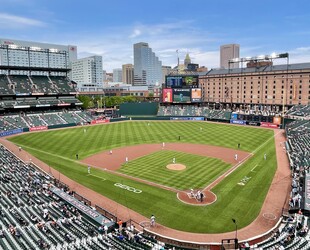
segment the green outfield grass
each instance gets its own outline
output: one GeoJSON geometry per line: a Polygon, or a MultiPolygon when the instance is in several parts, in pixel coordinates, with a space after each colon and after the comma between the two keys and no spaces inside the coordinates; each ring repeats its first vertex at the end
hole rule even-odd
{"type": "MultiPolygon", "coordinates": [[[[231,222],[231,218],[235,218],[238,222],[238,227],[242,228],[250,223],[257,217],[276,170],[276,161],[273,131],[248,127],[199,122],[150,122],[150,127],[147,122],[141,121],[139,122],[125,122],[87,127],[87,132],[83,133],[83,127],[35,133],[29,133],[9,138],[15,143],[35,156],[72,179],[148,217],[155,214],[159,223],[172,228],[190,232],[209,233],[220,233],[234,230],[235,225],[231,222]],[[201,144],[207,144],[232,148],[237,148],[237,144],[241,143],[241,149],[255,154],[250,159],[212,190],[217,196],[217,201],[210,206],[202,207],[191,206],[181,203],[177,198],[175,193],[99,170],[92,168],[92,175],[87,176],[87,167],[75,160],[75,154],[78,153],[81,159],[102,151],[130,145],[150,143],[177,142],[180,135],[182,142],[201,144]],[[143,190],[139,195],[114,186],[115,183],[122,183],[143,190]],[[266,160],[262,159],[265,152],[268,156],[266,160]],[[246,179],[244,185],[237,184],[246,179]]],[[[212,176],[207,177],[200,176],[206,184],[212,176]]],[[[144,178],[155,178],[145,173],[144,178]]],[[[132,165],[127,171],[138,166],[132,165]]],[[[136,159],[133,163],[139,163],[140,159],[136,159]]],[[[111,213],[117,212],[117,208],[111,213]]],[[[160,183],[160,178],[156,181],[160,183]]]]}
{"type": "Polygon", "coordinates": [[[230,164],[228,164],[219,159],[206,157],[175,151],[163,150],[131,161],[127,164],[123,164],[122,168],[119,171],[126,174],[146,180],[181,190],[188,190],[191,188],[195,189],[200,188],[204,188],[225,171],[230,168],[230,164]],[[172,163],[172,158],[175,158],[177,163],[185,165],[187,169],[180,171],[176,171],[167,169],[166,166],[172,163]]]}

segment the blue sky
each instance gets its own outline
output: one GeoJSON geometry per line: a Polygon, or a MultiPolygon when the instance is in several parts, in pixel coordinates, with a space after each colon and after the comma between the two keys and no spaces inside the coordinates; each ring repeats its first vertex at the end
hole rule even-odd
{"type": "MultiPolygon", "coordinates": [[[[310,62],[310,0],[304,0],[262,0],[258,1],[244,0],[157,0],[153,1],[141,0],[91,0],[87,1],[77,0],[0,0],[0,37],[5,38],[70,45],[78,45],[78,58],[93,55],[103,55],[103,68],[109,72],[125,63],[133,63],[133,44],[137,42],[147,42],[162,62],[166,65],[175,66],[177,62],[176,50],[179,50],[180,61],[184,61],[185,53],[189,52],[193,62],[211,68],[219,67],[219,46],[228,43],[240,43],[240,55],[244,57],[286,52],[290,52],[290,63],[310,62]]],[[[285,63],[279,59],[278,63],[285,63]]]]}

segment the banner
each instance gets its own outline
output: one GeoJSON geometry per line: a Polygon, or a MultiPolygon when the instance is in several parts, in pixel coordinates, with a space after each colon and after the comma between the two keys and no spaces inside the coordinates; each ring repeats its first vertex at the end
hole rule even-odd
{"type": "Polygon", "coordinates": [[[100,224],[104,224],[108,226],[112,226],[114,223],[110,221],[107,217],[105,217],[90,207],[84,204],[60,189],[56,187],[51,187],[50,190],[55,194],[71,205],[78,209],[78,210],[82,212],[100,224]]]}
{"type": "Polygon", "coordinates": [[[270,128],[278,128],[278,124],[275,124],[266,122],[262,122],[260,123],[261,125],[259,126],[270,128]]]}
{"type": "Polygon", "coordinates": [[[245,125],[246,125],[246,121],[240,120],[230,120],[230,123],[234,124],[245,125]]]}
{"type": "Polygon", "coordinates": [[[68,103],[59,103],[61,104],[57,104],[57,106],[70,106],[72,104],[68,103]]]}
{"type": "Polygon", "coordinates": [[[238,114],[236,113],[232,113],[231,116],[232,121],[233,120],[237,120],[238,118],[238,114]]]}
{"type": "Polygon", "coordinates": [[[194,121],[192,120],[200,121],[204,121],[204,117],[170,117],[170,120],[189,120],[194,121]]]}
{"type": "Polygon", "coordinates": [[[192,88],[191,91],[191,98],[192,102],[201,102],[202,100],[202,93],[201,88],[192,88]]]}
{"type": "Polygon", "coordinates": [[[91,124],[99,124],[111,122],[110,121],[109,119],[105,119],[103,120],[93,120],[92,119],[91,124]]]}
{"type": "Polygon", "coordinates": [[[29,131],[39,131],[46,130],[49,128],[46,126],[36,126],[38,127],[33,127],[29,128],[29,131]]]}
{"type": "Polygon", "coordinates": [[[273,123],[276,124],[281,125],[282,122],[280,121],[282,120],[281,117],[273,117],[273,123]]]}
{"type": "Polygon", "coordinates": [[[171,103],[172,101],[172,95],[173,97],[172,89],[163,89],[163,94],[162,98],[163,102],[167,103],[171,103]]]}
{"type": "Polygon", "coordinates": [[[260,126],[260,122],[254,122],[250,121],[246,123],[249,125],[252,126],[260,126]]]}
{"type": "Polygon", "coordinates": [[[24,131],[22,130],[24,129],[20,128],[18,129],[17,129],[6,131],[0,133],[0,137],[2,137],[16,134],[21,133],[24,131]]]}
{"type": "Polygon", "coordinates": [[[306,210],[310,210],[310,174],[306,174],[305,179],[305,190],[304,197],[305,195],[304,200],[304,209],[306,210]]]}
{"type": "Polygon", "coordinates": [[[40,104],[36,105],[36,107],[49,107],[51,105],[49,104],[40,104]]]}

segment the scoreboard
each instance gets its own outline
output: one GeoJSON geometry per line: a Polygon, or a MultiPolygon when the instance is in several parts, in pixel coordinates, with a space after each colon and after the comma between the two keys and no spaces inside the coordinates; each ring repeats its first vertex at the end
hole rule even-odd
{"type": "Polygon", "coordinates": [[[183,88],[194,87],[198,87],[198,76],[166,76],[165,87],[168,88],[183,88]]]}
{"type": "Polygon", "coordinates": [[[196,75],[189,75],[183,76],[177,75],[179,76],[166,76],[165,87],[162,92],[162,102],[167,103],[197,103],[202,102],[202,90],[199,86],[198,81],[198,76],[196,75]]]}

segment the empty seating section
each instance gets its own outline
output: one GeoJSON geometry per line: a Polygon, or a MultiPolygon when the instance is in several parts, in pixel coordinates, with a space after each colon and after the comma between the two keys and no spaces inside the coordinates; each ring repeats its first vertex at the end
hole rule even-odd
{"type": "Polygon", "coordinates": [[[86,111],[79,111],[81,112],[76,112],[76,115],[80,116],[83,121],[86,122],[90,122],[94,119],[90,113],[86,111]]]}
{"type": "Polygon", "coordinates": [[[55,84],[55,88],[56,87],[58,92],[57,93],[67,94],[71,92],[76,92],[71,83],[66,77],[56,76],[49,76],[50,80],[55,84]]]}
{"type": "Polygon", "coordinates": [[[33,92],[33,87],[31,82],[30,81],[28,76],[22,75],[10,75],[9,77],[11,81],[15,88],[15,92],[17,95],[20,94],[29,94],[33,92]]]}
{"type": "Polygon", "coordinates": [[[31,76],[32,82],[34,83],[35,87],[33,91],[33,92],[38,93],[53,93],[57,94],[58,92],[57,88],[54,85],[49,79],[47,76],[31,76]]]}
{"type": "Polygon", "coordinates": [[[299,117],[303,119],[310,119],[310,105],[296,105],[291,108],[291,109],[287,111],[286,115],[289,117],[294,117],[298,118],[299,117]]]}
{"type": "Polygon", "coordinates": [[[1,95],[10,95],[14,94],[14,91],[10,88],[10,84],[8,80],[6,75],[0,75],[0,91],[1,95]]]}
{"type": "Polygon", "coordinates": [[[11,116],[4,116],[0,117],[0,121],[1,119],[5,124],[5,130],[10,130],[18,128],[23,128],[28,127],[28,126],[24,119],[19,115],[15,115],[11,116]]]}
{"type": "Polygon", "coordinates": [[[83,122],[81,117],[77,115],[73,112],[67,113],[69,112],[64,112],[58,115],[69,124],[72,123],[79,123],[83,122]]]}
{"type": "Polygon", "coordinates": [[[171,106],[164,107],[166,106],[160,106],[157,115],[158,116],[203,116],[207,118],[207,119],[222,120],[230,120],[231,116],[231,111],[229,110],[220,110],[212,109],[208,107],[203,107],[184,105],[183,106],[179,105],[171,105],[171,106]]]}
{"type": "Polygon", "coordinates": [[[254,246],[253,250],[254,249],[294,249],[296,250],[305,249],[305,250],[310,248],[310,243],[307,236],[308,232],[308,226],[309,222],[307,217],[298,214],[288,218],[283,219],[282,223],[278,230],[274,232],[272,236],[266,240],[254,246]]]}
{"type": "MultiPolygon", "coordinates": [[[[32,165],[23,162],[0,144],[0,249],[98,249],[160,249],[157,241],[144,236],[131,226],[122,230],[111,228],[106,233],[103,229],[103,227],[90,220],[71,205],[67,204],[51,192],[50,188],[56,184],[55,180],[45,173],[41,172],[32,165]]],[[[64,187],[64,190],[71,196],[74,192],[69,192],[68,188],[64,187]]]]}
{"type": "Polygon", "coordinates": [[[62,110],[64,111],[54,111],[34,113],[27,113],[23,112],[19,115],[6,115],[0,116],[0,132],[11,130],[18,128],[28,128],[40,126],[47,126],[69,124],[86,124],[91,122],[94,118],[89,112],[85,111],[76,110],[72,111],[62,110]]]}
{"type": "Polygon", "coordinates": [[[310,120],[302,120],[300,121],[295,121],[291,123],[286,126],[286,131],[289,148],[288,152],[290,159],[291,168],[296,169],[309,170],[310,166],[310,154],[309,150],[310,146],[310,120]]]}
{"type": "Polygon", "coordinates": [[[25,94],[29,95],[33,93],[38,94],[68,94],[71,92],[76,92],[75,88],[69,79],[64,76],[38,76],[16,75],[5,75],[1,74],[0,77],[0,93],[3,95],[20,95],[25,94]]]}
{"type": "Polygon", "coordinates": [[[29,127],[46,126],[47,124],[47,122],[43,120],[40,116],[41,115],[33,114],[32,115],[28,115],[24,116],[24,120],[26,121],[29,126],[29,127]]]}
{"type": "Polygon", "coordinates": [[[64,124],[65,121],[57,114],[59,113],[46,113],[43,115],[42,113],[41,117],[42,121],[44,118],[44,120],[47,124],[48,125],[55,125],[64,124]]]}
{"type": "Polygon", "coordinates": [[[37,104],[40,105],[48,105],[52,106],[57,105],[61,102],[57,99],[55,98],[57,97],[51,98],[53,97],[41,97],[37,100],[37,104]]]}

